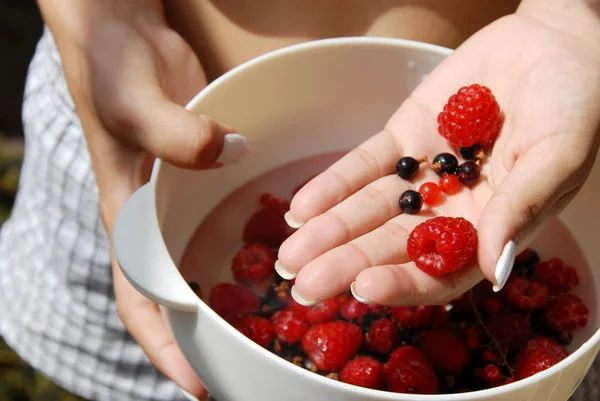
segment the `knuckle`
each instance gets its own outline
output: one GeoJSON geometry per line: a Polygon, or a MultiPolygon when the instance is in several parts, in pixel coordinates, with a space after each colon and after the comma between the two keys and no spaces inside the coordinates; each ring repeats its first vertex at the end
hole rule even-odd
{"type": "Polygon", "coordinates": [[[364,166],[366,170],[369,170],[372,176],[379,177],[383,175],[382,170],[383,170],[377,158],[371,153],[366,149],[362,147],[358,147],[354,151],[357,157],[362,161],[362,165],[364,166]]]}
{"type": "Polygon", "coordinates": [[[389,217],[393,215],[392,206],[389,197],[384,194],[380,189],[374,186],[368,186],[363,189],[365,196],[372,200],[372,203],[376,204],[380,206],[380,210],[382,210],[384,216],[389,217]]]}
{"type": "Polygon", "coordinates": [[[193,165],[197,165],[203,163],[205,156],[205,152],[207,148],[212,141],[215,133],[218,129],[218,125],[216,121],[206,116],[199,116],[198,121],[195,125],[192,131],[193,139],[189,152],[189,162],[193,165]]]}
{"type": "Polygon", "coordinates": [[[350,194],[354,192],[351,184],[348,179],[341,174],[335,170],[331,168],[330,168],[325,172],[331,175],[335,181],[337,181],[342,188],[342,192],[346,194],[350,194]]]}
{"type": "Polygon", "coordinates": [[[357,257],[358,259],[362,260],[365,267],[366,268],[375,266],[374,265],[374,264],[371,260],[368,254],[360,247],[356,244],[351,242],[346,244],[343,246],[349,250],[347,251],[354,253],[357,257]]]}
{"type": "Polygon", "coordinates": [[[391,306],[403,306],[408,304],[415,305],[422,302],[423,292],[420,290],[416,280],[405,268],[397,266],[388,266],[387,269],[391,270],[392,276],[395,281],[393,288],[397,289],[392,293],[386,294],[386,298],[391,301],[391,306]],[[393,301],[398,298],[398,294],[402,294],[401,302],[393,301]]]}
{"type": "Polygon", "coordinates": [[[319,230],[326,227],[331,227],[331,224],[337,225],[342,233],[342,242],[348,241],[351,237],[351,230],[346,221],[335,212],[330,210],[321,217],[317,217],[314,221],[321,224],[313,226],[319,230]]]}
{"type": "Polygon", "coordinates": [[[117,98],[110,101],[99,100],[95,102],[95,105],[100,121],[105,128],[114,135],[123,135],[139,129],[140,125],[139,111],[132,99],[121,99],[117,98]]]}
{"type": "Polygon", "coordinates": [[[395,222],[391,220],[382,225],[382,229],[386,230],[390,234],[398,239],[399,243],[406,243],[407,239],[408,239],[409,233],[408,229],[395,222]]]}
{"type": "Polygon", "coordinates": [[[434,304],[440,304],[440,305],[449,303],[462,294],[461,290],[453,289],[452,290],[443,292],[441,295],[434,300],[434,304]]]}

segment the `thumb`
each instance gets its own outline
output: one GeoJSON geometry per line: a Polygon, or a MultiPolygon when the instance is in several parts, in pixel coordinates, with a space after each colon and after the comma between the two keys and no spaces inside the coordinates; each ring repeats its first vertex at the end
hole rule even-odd
{"type": "Polygon", "coordinates": [[[520,156],[512,169],[495,190],[484,209],[478,222],[479,247],[478,258],[481,270],[487,279],[494,284],[494,290],[499,291],[505,284],[511,272],[515,257],[541,230],[550,219],[558,215],[575,196],[583,184],[594,162],[595,152],[586,153],[581,149],[593,149],[589,145],[585,148],[575,139],[577,135],[571,134],[559,135],[557,134],[539,142],[520,156]]]}
{"type": "Polygon", "coordinates": [[[230,128],[209,117],[196,114],[173,102],[160,91],[144,98],[135,108],[135,113],[125,116],[125,124],[118,124],[128,126],[126,138],[121,138],[135,147],[141,148],[153,155],[169,163],[183,168],[198,169],[210,167],[216,164],[231,164],[237,162],[249,153],[249,147],[247,139],[230,128]]]}

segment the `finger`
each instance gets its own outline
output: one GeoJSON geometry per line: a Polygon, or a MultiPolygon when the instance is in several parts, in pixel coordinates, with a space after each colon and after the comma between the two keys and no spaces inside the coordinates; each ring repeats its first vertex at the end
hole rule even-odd
{"type": "Polygon", "coordinates": [[[478,223],[478,232],[479,240],[478,259],[485,277],[493,283],[496,291],[501,289],[510,275],[515,254],[527,244],[551,218],[557,215],[575,195],[585,180],[594,161],[595,151],[586,157],[581,149],[590,149],[589,145],[584,145],[572,139],[577,136],[566,133],[551,136],[536,145],[518,158],[516,164],[495,190],[483,211],[478,223]]]}
{"type": "Polygon", "coordinates": [[[215,163],[224,164],[236,163],[250,151],[247,139],[233,130],[208,117],[197,115],[172,101],[159,92],[150,91],[143,98],[129,117],[132,129],[127,132],[129,142],[133,141],[134,146],[138,146],[155,156],[179,167],[196,169],[209,167],[215,163]]]}
{"type": "Polygon", "coordinates": [[[277,270],[282,273],[287,279],[294,277],[304,265],[326,252],[371,231],[401,213],[398,202],[399,195],[411,187],[407,181],[399,179],[396,175],[390,175],[379,179],[365,187],[328,211],[310,220],[298,230],[281,245],[278,255],[277,270]]]}
{"type": "Polygon", "coordinates": [[[375,303],[388,306],[437,305],[443,305],[461,295],[478,283],[483,277],[478,267],[474,265],[469,266],[456,272],[445,276],[437,277],[430,276],[419,269],[414,263],[376,266],[365,270],[358,274],[356,281],[352,286],[353,295],[360,301],[366,303],[375,303]]]}
{"type": "MultiPolygon", "coordinates": [[[[111,249],[113,280],[118,315],[126,328],[148,357],[151,363],[166,376],[187,392],[200,399],[207,398],[206,391],[176,343],[165,322],[157,305],[137,291],[126,278],[118,264],[114,250],[111,249]]],[[[147,180],[150,172],[152,158],[132,155],[128,155],[127,164],[128,168],[120,170],[118,152],[109,153],[101,152],[104,157],[103,161],[115,168],[108,171],[104,170],[98,181],[101,194],[101,214],[106,231],[112,244],[112,236],[114,224],[119,210],[131,194],[147,180]]],[[[100,138],[111,138],[107,133],[100,138]]]]}
{"type": "Polygon", "coordinates": [[[288,221],[292,226],[297,227],[314,217],[323,213],[368,184],[395,171],[395,166],[400,157],[405,154],[418,158],[424,156],[416,154],[428,148],[425,144],[429,136],[422,133],[436,129],[435,120],[430,111],[416,101],[408,99],[393,117],[383,131],[369,139],[346,155],[321,174],[305,185],[292,199],[288,221]]]}
{"type": "Polygon", "coordinates": [[[113,254],[113,269],[115,285],[115,291],[117,295],[119,316],[128,331],[144,351],[153,365],[185,391],[200,399],[205,399],[207,395],[206,391],[169,331],[161,314],[158,305],[154,303],[135,290],[123,275],[113,254]]]}
{"type": "Polygon", "coordinates": [[[422,221],[422,216],[402,215],[389,221],[380,227],[365,235],[329,251],[312,261],[302,268],[295,281],[294,294],[297,301],[303,304],[312,304],[347,291],[352,283],[360,272],[373,266],[388,264],[396,264],[407,263],[410,259],[406,251],[406,247],[408,236],[413,227],[422,221]]]}

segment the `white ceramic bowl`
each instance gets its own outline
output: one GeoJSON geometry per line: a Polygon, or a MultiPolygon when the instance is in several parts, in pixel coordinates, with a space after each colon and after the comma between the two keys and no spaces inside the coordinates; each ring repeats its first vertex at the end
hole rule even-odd
{"type": "MultiPolygon", "coordinates": [[[[583,378],[598,352],[600,339],[597,290],[600,286],[600,270],[583,272],[582,283],[578,293],[591,309],[589,325],[577,335],[568,358],[550,369],[525,380],[498,388],[464,394],[428,396],[390,393],[359,388],[313,374],[282,359],[250,341],[224,321],[193,293],[177,268],[191,237],[199,224],[228,195],[247,182],[286,163],[329,152],[347,151],[382,129],[388,119],[426,74],[433,70],[451,51],[440,47],[408,41],[377,38],[343,38],[305,43],[266,54],[233,70],[211,84],[188,105],[189,109],[212,117],[233,127],[248,137],[252,148],[251,155],[238,164],[207,172],[185,171],[159,161],[155,164],[151,181],[134,194],[120,212],[114,231],[114,246],[121,267],[132,284],[141,292],[161,305],[166,319],[184,353],[199,376],[218,401],[302,401],[427,400],[450,401],[483,400],[541,400],[565,401],[583,378]]],[[[595,239],[600,233],[600,223],[596,205],[600,204],[600,168],[597,164],[586,186],[560,217],[580,245],[590,266],[600,266],[600,250],[595,239]]],[[[201,287],[206,290],[224,277],[225,266],[215,265],[214,270],[206,269],[199,273],[201,287]]]]}

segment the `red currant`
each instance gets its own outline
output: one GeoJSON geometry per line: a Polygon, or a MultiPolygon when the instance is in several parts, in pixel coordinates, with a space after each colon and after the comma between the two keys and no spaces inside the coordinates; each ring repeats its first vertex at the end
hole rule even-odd
{"type": "Polygon", "coordinates": [[[497,365],[491,364],[484,366],[482,373],[483,378],[487,383],[492,385],[496,384],[500,382],[502,378],[502,373],[500,369],[497,365]]]}
{"type": "Polygon", "coordinates": [[[434,205],[438,203],[440,199],[441,195],[441,191],[440,187],[436,184],[432,182],[426,182],[420,186],[419,191],[423,199],[424,203],[430,205],[434,205]]]}
{"type": "Polygon", "coordinates": [[[461,181],[457,176],[453,174],[449,174],[441,178],[439,186],[442,191],[447,194],[450,195],[457,193],[461,189],[462,185],[461,181]]]}
{"type": "Polygon", "coordinates": [[[497,362],[498,358],[496,353],[494,350],[490,349],[487,349],[482,352],[482,359],[486,362],[492,363],[493,362],[497,362]]]}

